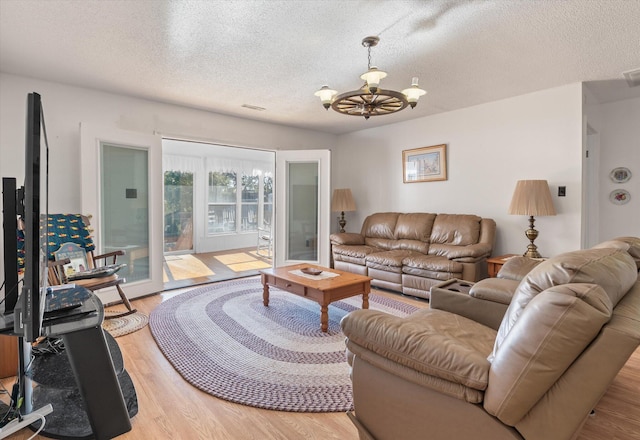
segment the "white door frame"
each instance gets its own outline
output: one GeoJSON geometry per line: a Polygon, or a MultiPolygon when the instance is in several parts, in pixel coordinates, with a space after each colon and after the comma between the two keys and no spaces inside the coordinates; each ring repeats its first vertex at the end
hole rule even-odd
{"type": "MultiPolygon", "coordinates": [[[[95,230],[100,231],[102,214],[101,201],[101,144],[106,143],[133,148],[142,149],[148,151],[149,225],[149,263],[150,279],[126,283],[124,289],[129,299],[158,292],[163,290],[163,192],[162,147],[160,136],[122,130],[111,127],[97,126],[81,122],[80,129],[81,208],[83,214],[93,214],[92,226],[95,230]]],[[[119,296],[115,289],[106,289],[97,294],[104,304],[119,301],[119,296]]],[[[98,252],[103,248],[100,237],[97,233],[94,239],[98,252]]]]}
{"type": "Polygon", "coordinates": [[[330,248],[329,244],[330,226],[330,175],[331,151],[327,150],[285,150],[276,152],[275,205],[275,234],[273,238],[275,245],[274,254],[276,267],[304,262],[313,263],[328,267],[330,263],[330,248]],[[317,162],[319,174],[318,189],[318,252],[316,261],[291,260],[286,257],[288,245],[287,238],[288,224],[288,195],[287,191],[288,185],[288,163],[300,163],[317,162]]]}

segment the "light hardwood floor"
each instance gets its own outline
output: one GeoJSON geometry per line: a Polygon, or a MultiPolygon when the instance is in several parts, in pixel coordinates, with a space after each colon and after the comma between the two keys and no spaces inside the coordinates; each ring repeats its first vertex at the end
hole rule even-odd
{"type": "MultiPolygon", "coordinates": [[[[218,399],[196,389],[182,379],[158,349],[148,327],[118,339],[125,361],[125,365],[135,384],[139,405],[139,412],[132,420],[133,430],[117,438],[123,440],[173,439],[255,440],[316,439],[357,440],[357,432],[344,413],[293,413],[263,410],[231,403],[218,399]]],[[[640,440],[640,348],[626,364],[596,408],[596,415],[589,418],[578,440],[640,440]]],[[[149,314],[159,303],[179,292],[171,292],[133,301],[139,311],[149,314]]],[[[385,292],[381,294],[425,307],[428,303],[385,292]]],[[[17,440],[27,440],[32,433],[26,429],[9,438],[17,440]]]]}

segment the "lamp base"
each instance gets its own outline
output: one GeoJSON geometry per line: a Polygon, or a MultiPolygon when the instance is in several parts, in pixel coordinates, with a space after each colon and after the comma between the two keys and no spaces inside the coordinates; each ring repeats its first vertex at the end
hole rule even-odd
{"type": "Polygon", "coordinates": [[[535,222],[534,216],[530,216],[529,221],[529,229],[525,233],[526,237],[530,240],[530,244],[527,247],[527,251],[523,255],[524,257],[533,258],[541,258],[541,256],[537,249],[537,247],[534,242],[538,235],[538,231],[534,229],[534,220],[535,222]]]}
{"type": "Polygon", "coordinates": [[[537,247],[534,245],[529,244],[531,245],[528,245],[527,250],[523,255],[524,257],[533,258],[542,258],[540,253],[537,251],[537,247]]]}
{"type": "Polygon", "coordinates": [[[344,226],[345,228],[346,222],[346,221],[344,217],[344,211],[342,211],[340,217],[338,217],[338,223],[340,227],[339,233],[344,233],[345,231],[344,226]]]}

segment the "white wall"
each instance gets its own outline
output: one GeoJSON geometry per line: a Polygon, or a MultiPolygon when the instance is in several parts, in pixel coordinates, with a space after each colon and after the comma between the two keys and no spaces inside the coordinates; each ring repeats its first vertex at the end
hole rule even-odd
{"type": "Polygon", "coordinates": [[[635,98],[600,105],[601,126],[600,131],[599,206],[599,241],[625,235],[640,236],[640,98],[635,98]],[[609,176],[611,170],[617,167],[627,167],[632,173],[631,179],[625,183],[614,183],[609,176]],[[630,201],[624,205],[615,205],[609,201],[609,194],[616,189],[626,189],[631,195],[630,201]]]}
{"type": "MultiPolygon", "coordinates": [[[[495,219],[498,225],[495,253],[524,253],[528,242],[523,233],[529,224],[525,216],[511,216],[506,213],[516,181],[520,179],[545,179],[549,181],[558,216],[536,218],[536,228],[541,233],[536,242],[542,255],[551,255],[580,247],[581,222],[582,88],[579,83],[409,121],[338,136],[232,117],[171,105],[0,73],[0,175],[24,178],[23,152],[26,94],[35,90],[42,95],[51,149],[51,210],[69,212],[80,211],[78,163],[80,121],[147,133],[159,132],[168,135],[264,149],[332,148],[332,188],[347,187],[352,189],[359,210],[347,214],[347,231],[359,231],[365,215],[380,211],[471,213],[495,219]],[[404,184],[402,180],[401,150],[441,144],[448,144],[448,177],[447,181],[404,184]],[[559,185],[567,186],[567,197],[555,197],[559,185]]],[[[640,198],[639,139],[637,122],[640,118],[639,101],[635,99],[603,105],[599,113],[602,149],[600,235],[603,240],[616,235],[640,235],[637,222],[640,198]],[[609,170],[617,166],[628,166],[635,175],[625,186],[632,194],[631,203],[614,207],[608,201],[608,194],[615,187],[608,177],[609,170]]],[[[337,222],[332,222],[332,231],[337,230],[337,222]]]]}
{"type": "Polygon", "coordinates": [[[26,97],[29,92],[39,92],[42,98],[50,147],[50,212],[79,212],[81,208],[79,188],[80,184],[79,161],[80,136],[79,127],[80,122],[95,124],[144,133],[158,132],[164,135],[180,136],[226,144],[273,150],[286,149],[331,149],[337,141],[336,135],[249,120],[135,98],[1,73],[0,78],[0,176],[5,177],[16,177],[20,183],[24,178],[24,158],[26,97]]]}
{"type": "Polygon", "coordinates": [[[373,212],[386,211],[452,213],[467,213],[493,218],[497,223],[497,239],[494,253],[524,253],[528,242],[523,232],[528,228],[528,217],[507,215],[507,211],[517,179],[547,179],[549,183],[558,216],[536,218],[536,228],[540,234],[536,242],[541,254],[547,256],[579,248],[581,224],[582,86],[578,83],[468,108],[340,136],[338,146],[333,155],[333,188],[351,187],[357,206],[357,212],[347,213],[347,231],[358,232],[365,217],[373,212]],[[403,184],[402,176],[402,150],[434,145],[447,143],[448,181],[403,184]],[[558,199],[556,190],[559,185],[567,186],[567,196],[558,199]]]}

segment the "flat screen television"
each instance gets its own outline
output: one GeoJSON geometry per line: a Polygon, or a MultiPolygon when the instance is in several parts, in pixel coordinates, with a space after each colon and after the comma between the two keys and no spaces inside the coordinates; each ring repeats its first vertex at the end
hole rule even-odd
{"type": "MultiPolygon", "coordinates": [[[[24,272],[22,289],[17,299],[14,312],[14,333],[21,336],[28,342],[33,342],[41,335],[47,284],[47,223],[48,201],[47,193],[48,185],[48,157],[45,126],[40,94],[29,93],[27,99],[25,154],[25,177],[23,191],[17,190],[17,207],[24,223],[24,272]]],[[[16,237],[15,229],[12,237],[16,237]]]]}

